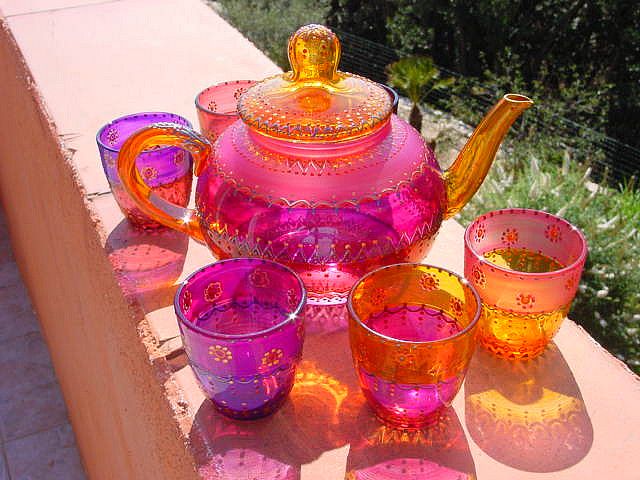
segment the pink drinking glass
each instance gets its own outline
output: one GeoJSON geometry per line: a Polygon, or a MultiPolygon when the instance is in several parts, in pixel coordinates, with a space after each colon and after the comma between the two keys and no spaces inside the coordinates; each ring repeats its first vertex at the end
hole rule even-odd
{"type": "Polygon", "coordinates": [[[197,110],[201,133],[214,143],[220,135],[229,126],[239,118],[237,110],[237,102],[242,93],[257,82],[253,80],[236,80],[217,84],[207,88],[198,94],[195,101],[197,110]]]}
{"type": "Polygon", "coordinates": [[[248,258],[234,258],[207,265],[189,276],[182,284],[176,294],[174,304],[186,352],[192,367],[203,389],[218,410],[229,417],[241,419],[259,418],[275,411],[285,400],[294,383],[295,371],[301,356],[304,334],[302,311],[306,301],[306,293],[301,280],[292,270],[272,261],[248,258]]]}
{"type": "Polygon", "coordinates": [[[467,280],[447,270],[428,265],[405,263],[379,268],[365,276],[355,284],[348,298],[347,307],[350,315],[349,330],[352,355],[363,393],[376,414],[383,422],[400,427],[417,428],[435,423],[441,410],[450,405],[461,386],[476,343],[475,332],[480,313],[480,298],[467,280]]]}
{"type": "MultiPolygon", "coordinates": [[[[96,138],[104,172],[116,201],[124,215],[134,226],[146,229],[155,229],[163,226],[144,214],[125,191],[117,171],[117,160],[121,147],[130,136],[142,128],[157,123],[170,123],[191,128],[190,122],[184,118],[175,114],[163,112],[141,112],[120,117],[103,126],[98,132],[96,138]]],[[[189,153],[177,147],[164,146],[143,151],[136,159],[135,163],[138,171],[144,181],[156,195],[170,202],[184,207],[188,203],[191,191],[192,182],[191,167],[192,161],[189,153]]]]}
{"type": "Polygon", "coordinates": [[[495,355],[506,358],[532,358],[542,353],[559,328],[567,314],[577,290],[587,255],[587,243],[581,231],[564,219],[542,211],[526,209],[505,209],[487,213],[474,220],[467,228],[465,234],[465,275],[479,292],[483,306],[483,316],[479,328],[479,341],[495,355]]]}

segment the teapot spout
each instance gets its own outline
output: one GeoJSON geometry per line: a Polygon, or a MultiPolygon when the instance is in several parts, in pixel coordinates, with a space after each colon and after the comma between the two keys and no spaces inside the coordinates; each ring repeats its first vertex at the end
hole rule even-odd
{"type": "Polygon", "coordinates": [[[461,210],[476,192],[484,180],[493,161],[496,153],[507,131],[524,110],[528,109],[534,102],[527,97],[517,94],[506,94],[483,119],[471,136],[453,164],[443,175],[445,181],[447,194],[447,207],[444,215],[448,219],[461,210]]]}

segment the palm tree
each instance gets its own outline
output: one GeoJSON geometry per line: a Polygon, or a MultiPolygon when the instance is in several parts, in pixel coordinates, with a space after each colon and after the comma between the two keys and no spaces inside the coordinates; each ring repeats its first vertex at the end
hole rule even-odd
{"type": "Polygon", "coordinates": [[[412,103],[412,107],[409,119],[409,123],[420,132],[422,124],[422,114],[418,106],[426,97],[431,91],[444,88],[449,86],[453,83],[455,79],[451,77],[445,78],[440,78],[440,72],[430,57],[422,56],[409,56],[401,59],[387,66],[388,82],[399,91],[399,93],[408,97],[412,103]]]}

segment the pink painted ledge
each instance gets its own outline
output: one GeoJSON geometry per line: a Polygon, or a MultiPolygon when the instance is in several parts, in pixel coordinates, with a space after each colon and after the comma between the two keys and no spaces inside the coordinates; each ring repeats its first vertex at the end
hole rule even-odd
{"type": "MultiPolygon", "coordinates": [[[[343,318],[325,309],[309,317],[304,357],[290,400],[273,417],[253,422],[234,422],[217,415],[201,392],[186,361],[171,304],[176,284],[196,268],[213,260],[206,248],[171,231],[146,236],[133,231],[122,217],[105,183],[94,138],[99,126],[114,117],[134,111],[163,110],[185,115],[196,125],[193,97],[202,87],[229,79],[261,78],[278,70],[270,61],[209,8],[198,1],[145,0],[104,2],[62,0],[35,2],[0,0],[0,9],[32,75],[46,116],[55,126],[61,149],[73,152],[70,164],[84,199],[87,219],[94,222],[100,249],[121,289],[120,294],[134,305],[134,323],[147,363],[167,399],[166,421],[174,423],[184,445],[183,455],[201,478],[313,479],[388,478],[413,472],[436,478],[529,479],[638,478],[640,434],[640,380],[572,321],[565,322],[548,353],[526,364],[499,362],[479,350],[472,363],[467,380],[441,425],[423,434],[399,435],[383,428],[367,409],[353,373],[343,318]]],[[[462,273],[463,250],[462,227],[453,221],[446,223],[426,261],[462,273]]],[[[88,420],[70,414],[76,431],[88,420]]],[[[80,451],[89,456],[96,449],[83,444],[79,434],[80,451]]],[[[55,268],[98,268],[85,265],[59,264],[55,268]]],[[[3,202],[21,201],[3,194],[3,202]]],[[[80,394],[67,388],[65,398],[80,394]]],[[[50,228],[66,228],[55,223],[50,228]]]]}

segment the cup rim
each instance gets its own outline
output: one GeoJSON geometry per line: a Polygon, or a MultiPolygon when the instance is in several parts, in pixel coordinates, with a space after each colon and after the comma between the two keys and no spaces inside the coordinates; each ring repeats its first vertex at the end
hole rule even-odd
{"type": "Polygon", "coordinates": [[[403,262],[376,268],[359,279],[353,286],[349,293],[347,300],[347,309],[351,317],[363,328],[377,337],[397,343],[419,345],[431,345],[449,342],[468,333],[476,326],[480,319],[482,308],[482,304],[480,296],[473,285],[463,276],[456,273],[448,269],[429,264],[410,262],[403,262]],[[367,326],[356,312],[353,306],[353,296],[357,287],[369,277],[383,270],[402,267],[425,267],[447,273],[457,278],[462,285],[469,288],[475,298],[477,307],[474,317],[465,328],[453,335],[441,339],[421,341],[408,340],[400,339],[383,334],[367,326]]]}
{"type": "MultiPolygon", "coordinates": [[[[190,121],[181,115],[175,113],[162,111],[146,111],[144,112],[137,112],[123,115],[112,120],[100,127],[96,134],[96,141],[99,147],[114,153],[119,153],[120,150],[107,145],[100,140],[100,136],[106,128],[118,122],[140,115],[167,115],[177,117],[184,121],[187,128],[194,129],[190,121]]],[[[154,152],[165,150],[176,147],[167,145],[153,150],[154,152]]],[[[148,126],[161,122],[161,119],[150,123],[148,126]]],[[[147,153],[151,150],[144,150],[141,154],[147,153]]],[[[169,124],[174,122],[165,122],[169,124]]]]}
{"type": "Polygon", "coordinates": [[[175,294],[173,303],[175,312],[181,324],[187,328],[210,338],[229,340],[239,340],[260,337],[274,332],[293,322],[299,318],[307,300],[307,294],[306,289],[299,275],[289,267],[271,260],[252,257],[236,257],[222,260],[205,265],[193,272],[181,282],[175,294]],[[301,297],[294,311],[286,316],[281,322],[266,329],[244,334],[229,334],[219,333],[197,326],[185,317],[179,304],[180,294],[189,284],[194,277],[206,270],[215,266],[224,264],[237,262],[238,261],[253,261],[264,264],[268,264],[272,267],[276,267],[289,273],[297,280],[301,290],[301,297]]]}
{"type": "Polygon", "coordinates": [[[205,88],[198,93],[195,98],[195,103],[196,109],[204,112],[209,115],[223,117],[234,117],[238,115],[237,112],[223,113],[219,112],[215,112],[204,106],[200,102],[200,97],[205,93],[213,89],[232,84],[255,84],[259,82],[259,80],[228,80],[230,81],[221,82],[210,86],[205,88]]]}
{"type": "Polygon", "coordinates": [[[477,217],[469,224],[465,230],[464,239],[465,247],[481,264],[488,265],[503,273],[517,277],[522,277],[532,279],[542,279],[562,275],[575,269],[586,260],[588,249],[586,238],[581,230],[567,220],[556,215],[541,210],[524,208],[507,208],[490,211],[477,217]],[[471,230],[473,226],[482,221],[495,215],[505,213],[527,213],[542,214],[557,220],[566,226],[572,231],[576,233],[581,243],[580,253],[575,260],[563,268],[547,272],[524,272],[505,268],[487,260],[484,256],[478,253],[473,247],[471,243],[471,230]]]}

